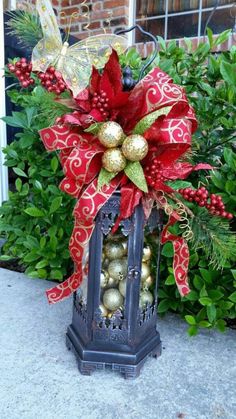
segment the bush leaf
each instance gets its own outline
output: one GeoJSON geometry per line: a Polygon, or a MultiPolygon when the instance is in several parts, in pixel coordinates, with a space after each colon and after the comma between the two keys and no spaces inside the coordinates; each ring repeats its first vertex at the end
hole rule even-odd
{"type": "Polygon", "coordinates": [[[33,217],[41,217],[45,216],[45,213],[43,211],[36,207],[29,207],[25,209],[24,212],[29,215],[33,217]]]}

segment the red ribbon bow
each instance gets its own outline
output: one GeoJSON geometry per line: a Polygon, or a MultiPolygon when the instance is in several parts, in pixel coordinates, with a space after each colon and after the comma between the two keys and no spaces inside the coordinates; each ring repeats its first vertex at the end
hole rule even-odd
{"type": "MultiPolygon", "coordinates": [[[[74,212],[75,223],[69,247],[72,258],[75,264],[75,272],[69,279],[47,291],[48,303],[55,303],[68,296],[78,288],[82,280],[82,262],[84,250],[90,239],[94,226],[94,219],[101,208],[117,188],[121,187],[121,206],[119,220],[130,216],[141,198],[146,216],[150,211],[153,201],[152,193],[145,194],[128,181],[126,177],[119,174],[111,181],[109,186],[105,186],[97,191],[97,177],[101,167],[101,158],[105,149],[94,135],[83,132],[81,128],[62,126],[54,126],[41,130],[40,135],[47,150],[51,151],[60,150],[60,159],[65,176],[60,185],[62,190],[78,199],[74,212]]],[[[126,103],[116,114],[116,121],[120,124],[127,135],[131,133],[136,124],[146,115],[167,106],[172,106],[168,115],[159,117],[144,134],[149,143],[149,153],[146,159],[150,159],[150,154],[155,150],[164,180],[184,179],[193,170],[204,168],[210,168],[209,165],[199,165],[194,168],[190,164],[176,162],[186,151],[191,145],[191,135],[197,125],[194,111],[188,103],[183,88],[173,84],[169,76],[156,67],[141,81],[137,85],[126,99],[126,103]]],[[[188,247],[183,239],[168,233],[168,227],[178,221],[178,215],[173,212],[167,225],[163,230],[162,243],[171,240],[174,246],[174,268],[175,278],[181,295],[188,293],[187,271],[189,258],[188,247]]],[[[162,179],[158,190],[170,192],[173,191],[162,179]]],[[[145,168],[145,161],[141,162],[145,168]]]]}

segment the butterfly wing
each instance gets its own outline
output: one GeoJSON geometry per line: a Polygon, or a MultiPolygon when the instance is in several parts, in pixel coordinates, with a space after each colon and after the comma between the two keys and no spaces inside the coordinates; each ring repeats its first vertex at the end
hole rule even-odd
{"type": "Polygon", "coordinates": [[[119,55],[129,46],[126,38],[112,34],[100,34],[102,35],[92,36],[75,44],[68,48],[66,55],[63,61],[63,65],[60,69],[64,79],[72,91],[74,96],[76,96],[89,84],[89,80],[91,75],[92,67],[101,68],[106,64],[112,51],[112,48],[116,50],[119,55]]]}
{"type": "Polygon", "coordinates": [[[85,39],[71,46],[68,51],[68,55],[72,55],[73,57],[77,57],[82,54],[84,58],[86,56],[86,61],[93,65],[97,68],[102,68],[108,60],[113,48],[115,49],[119,55],[127,49],[128,45],[128,40],[124,37],[114,34],[99,34],[101,35],[92,36],[85,39]]]}
{"type": "Polygon", "coordinates": [[[62,41],[55,14],[52,7],[50,0],[37,0],[36,6],[40,19],[43,35],[43,39],[39,41],[37,45],[33,48],[32,57],[33,71],[40,71],[45,72],[49,65],[55,63],[59,57],[62,46],[62,41]]]}

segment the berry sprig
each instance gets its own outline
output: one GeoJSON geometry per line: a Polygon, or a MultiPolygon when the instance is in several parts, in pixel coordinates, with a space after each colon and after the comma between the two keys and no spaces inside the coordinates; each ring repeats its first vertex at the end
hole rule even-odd
{"type": "Polygon", "coordinates": [[[161,166],[159,162],[156,158],[154,158],[149,165],[145,167],[145,174],[146,180],[148,184],[149,185],[154,188],[158,188],[159,184],[160,181],[164,182],[163,181],[165,180],[161,172],[161,166]]]}
{"type": "Polygon", "coordinates": [[[108,109],[109,107],[109,100],[105,91],[101,90],[99,93],[95,92],[92,98],[92,107],[99,110],[104,118],[105,119],[107,119],[109,115],[108,109]]]}
{"type": "Polygon", "coordinates": [[[229,213],[230,212],[225,211],[225,206],[224,204],[221,196],[213,194],[209,194],[206,188],[205,187],[201,187],[195,190],[191,188],[187,187],[189,188],[179,189],[178,191],[183,197],[186,200],[190,202],[196,202],[200,207],[204,207],[213,215],[219,216],[223,218],[226,218],[230,220],[233,218],[233,214],[229,213]]]}
{"type": "Polygon", "coordinates": [[[31,76],[32,67],[32,63],[31,62],[27,62],[27,58],[22,58],[16,62],[14,63],[16,64],[10,63],[7,66],[10,72],[11,73],[15,75],[19,81],[21,86],[24,88],[26,88],[34,84],[34,80],[31,76]]]}
{"type": "Polygon", "coordinates": [[[57,71],[54,67],[50,66],[44,73],[39,73],[38,76],[41,82],[41,85],[49,92],[53,92],[58,95],[59,95],[65,91],[67,87],[62,77],[61,73],[57,71]]]}

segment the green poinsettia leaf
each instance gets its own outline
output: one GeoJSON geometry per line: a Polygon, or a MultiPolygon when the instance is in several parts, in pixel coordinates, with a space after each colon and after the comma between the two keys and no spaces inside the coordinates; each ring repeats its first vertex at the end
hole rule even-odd
{"type": "Polygon", "coordinates": [[[124,171],[127,176],[138,188],[144,192],[148,192],[148,188],[144,174],[143,169],[140,163],[141,162],[128,162],[128,163],[125,168],[124,171]]]}
{"type": "Polygon", "coordinates": [[[169,106],[155,111],[147,115],[140,120],[136,125],[133,131],[133,134],[137,134],[141,135],[150,128],[153,123],[161,116],[163,115],[167,115],[170,111],[172,107],[173,106],[169,106]]]}
{"type": "Polygon", "coordinates": [[[108,185],[113,178],[118,174],[114,172],[109,172],[104,168],[103,167],[100,171],[98,178],[98,182],[97,187],[99,191],[104,185],[108,185]]]}
{"type": "Polygon", "coordinates": [[[99,123],[98,123],[98,122],[91,125],[86,129],[84,131],[92,134],[97,135],[100,129],[103,124],[103,122],[99,123]]]}

